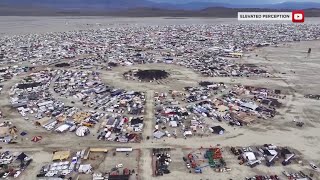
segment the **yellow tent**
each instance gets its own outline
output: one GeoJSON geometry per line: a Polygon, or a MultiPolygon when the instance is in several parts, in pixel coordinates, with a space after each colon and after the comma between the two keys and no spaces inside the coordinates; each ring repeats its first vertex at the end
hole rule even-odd
{"type": "Polygon", "coordinates": [[[220,105],[219,107],[218,105],[218,111],[220,112],[224,112],[230,109],[228,107],[224,105],[220,105]]]}
{"type": "Polygon", "coordinates": [[[108,149],[106,148],[90,148],[90,152],[102,152],[107,153],[108,151],[108,149]]]}
{"type": "Polygon", "coordinates": [[[16,134],[18,131],[18,129],[14,126],[12,127],[10,127],[10,134],[15,135],[16,135],[16,134]]]}
{"type": "Polygon", "coordinates": [[[35,122],[36,125],[41,126],[42,126],[48,123],[51,119],[50,117],[45,117],[36,121],[35,122]]]}
{"type": "Polygon", "coordinates": [[[58,151],[54,153],[53,156],[52,160],[54,161],[59,160],[64,160],[69,158],[70,156],[70,151],[58,151]]]}
{"type": "Polygon", "coordinates": [[[228,53],[233,57],[238,57],[239,58],[243,56],[243,54],[241,53],[234,52],[236,53],[228,53]]]}
{"type": "Polygon", "coordinates": [[[67,117],[64,115],[57,117],[57,121],[61,122],[65,122],[67,117]]]}
{"type": "Polygon", "coordinates": [[[86,119],[87,118],[91,116],[91,113],[85,112],[77,112],[77,113],[73,115],[73,120],[79,123],[86,119]]]}

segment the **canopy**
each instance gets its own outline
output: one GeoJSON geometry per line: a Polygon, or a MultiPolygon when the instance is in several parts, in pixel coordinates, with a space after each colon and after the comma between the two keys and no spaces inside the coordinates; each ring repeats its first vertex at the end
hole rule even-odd
{"type": "Polygon", "coordinates": [[[246,159],[248,161],[252,161],[256,160],[256,157],[253,152],[245,152],[243,155],[244,159],[246,159]]]}
{"type": "Polygon", "coordinates": [[[59,132],[64,132],[70,128],[70,125],[66,124],[64,124],[60,126],[55,130],[59,132]]]}
{"type": "Polygon", "coordinates": [[[24,159],[28,156],[24,153],[21,153],[17,158],[17,160],[24,161],[24,159]]]}
{"type": "Polygon", "coordinates": [[[87,174],[91,172],[92,168],[93,167],[89,164],[82,164],[81,166],[80,164],[78,171],[81,173],[86,173],[87,174]]]}
{"type": "Polygon", "coordinates": [[[70,151],[58,151],[54,153],[53,156],[52,160],[54,161],[59,160],[61,160],[68,159],[70,155],[70,151]]]}
{"type": "Polygon", "coordinates": [[[46,124],[50,121],[51,118],[49,117],[45,117],[36,121],[35,122],[36,125],[41,126],[45,125],[46,124]]]}
{"type": "Polygon", "coordinates": [[[19,134],[22,136],[28,135],[27,134],[27,132],[24,132],[24,131],[19,134]]]}
{"type": "Polygon", "coordinates": [[[14,127],[10,127],[10,134],[16,134],[18,132],[18,128],[17,130],[16,126],[12,126],[14,127]]]}
{"type": "Polygon", "coordinates": [[[107,148],[90,148],[90,152],[106,152],[104,153],[108,152],[108,149],[107,148]]]}
{"type": "Polygon", "coordinates": [[[42,136],[34,136],[31,141],[36,142],[40,142],[38,141],[42,140],[42,136]]]}

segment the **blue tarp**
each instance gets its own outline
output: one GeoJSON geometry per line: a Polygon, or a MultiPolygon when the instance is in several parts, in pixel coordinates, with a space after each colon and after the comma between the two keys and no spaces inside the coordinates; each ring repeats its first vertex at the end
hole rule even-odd
{"type": "Polygon", "coordinates": [[[25,132],[21,132],[20,135],[23,136],[27,135],[27,133],[25,132]]]}

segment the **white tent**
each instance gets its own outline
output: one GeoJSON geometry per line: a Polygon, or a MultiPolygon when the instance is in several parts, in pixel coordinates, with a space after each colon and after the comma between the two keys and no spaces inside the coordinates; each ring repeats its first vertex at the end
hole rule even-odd
{"type": "Polygon", "coordinates": [[[70,127],[70,125],[66,124],[64,124],[60,126],[54,131],[61,132],[61,133],[67,131],[70,127]]]}
{"type": "Polygon", "coordinates": [[[190,131],[186,131],[182,134],[185,136],[191,136],[192,134],[192,132],[190,131]]]}
{"type": "Polygon", "coordinates": [[[86,164],[84,165],[80,165],[79,169],[78,170],[79,173],[84,173],[88,174],[91,173],[92,167],[90,164],[86,164]]]}
{"type": "Polygon", "coordinates": [[[108,131],[105,136],[105,138],[109,138],[111,136],[112,132],[110,131],[108,131]]]}
{"type": "Polygon", "coordinates": [[[116,152],[131,152],[134,150],[131,148],[116,148],[116,152]]]}
{"type": "Polygon", "coordinates": [[[170,121],[170,124],[169,122],[170,127],[177,127],[177,121],[170,121]]]}
{"type": "Polygon", "coordinates": [[[84,126],[80,126],[76,131],[76,135],[81,137],[85,136],[90,133],[90,131],[88,127],[84,126]]]}
{"type": "Polygon", "coordinates": [[[256,160],[256,157],[253,152],[245,152],[243,155],[244,158],[248,161],[252,161],[256,160]]]}
{"type": "Polygon", "coordinates": [[[157,131],[153,133],[153,136],[158,139],[162,138],[165,134],[165,133],[161,131],[157,131]]]}
{"type": "Polygon", "coordinates": [[[50,166],[53,167],[60,165],[57,163],[54,163],[50,166]]]}

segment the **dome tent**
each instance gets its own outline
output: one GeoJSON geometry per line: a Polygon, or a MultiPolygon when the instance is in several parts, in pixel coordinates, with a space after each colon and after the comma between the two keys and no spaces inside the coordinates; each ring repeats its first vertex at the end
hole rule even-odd
{"type": "Polygon", "coordinates": [[[89,128],[85,126],[80,126],[76,131],[76,135],[80,137],[82,137],[88,135],[90,132],[89,128]]]}

